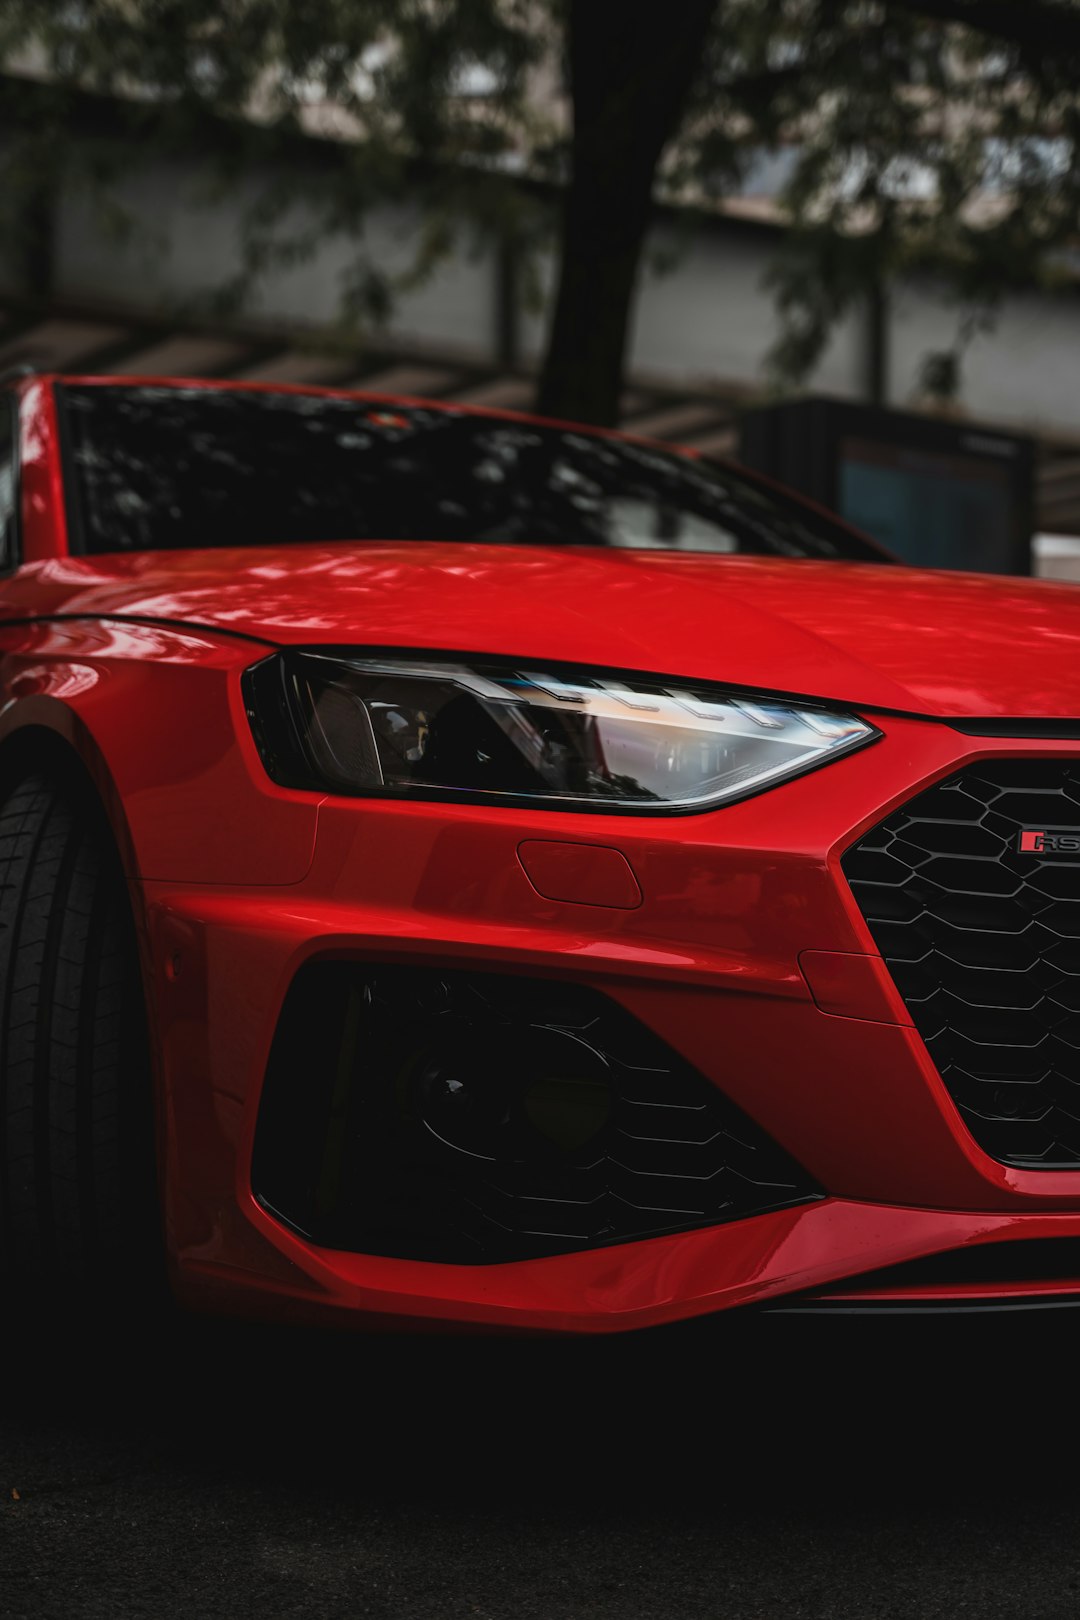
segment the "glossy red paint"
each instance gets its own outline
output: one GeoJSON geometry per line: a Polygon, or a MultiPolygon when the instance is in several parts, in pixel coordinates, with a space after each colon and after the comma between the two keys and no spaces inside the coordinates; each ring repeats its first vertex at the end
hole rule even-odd
{"type": "Polygon", "coordinates": [[[626,857],[617,849],[579,842],[529,839],[518,845],[518,858],[529,881],[540,896],[550,900],[618,909],[636,909],[642,902],[641,890],[626,857]]]}
{"type": "Polygon", "coordinates": [[[56,558],[26,567],[6,588],[11,610],[28,615],[117,615],[222,630],[279,645],[327,644],[407,647],[549,660],[693,678],[898,711],[940,716],[1074,716],[1074,674],[1080,646],[1080,587],[995,577],[879,569],[873,565],[561,547],[556,551],[532,547],[369,542],[178,553],[56,558]]]}
{"type": "MultiPolygon", "coordinates": [[[[125,847],[133,852],[132,876],[188,879],[197,882],[292,884],[307,872],[313,852],[318,805],[314,795],[264,790],[265,775],[244,716],[238,676],[252,661],[251,645],[159,624],[78,618],[0,625],[0,688],[8,702],[0,714],[0,743],[26,725],[57,730],[78,748],[126,828],[125,847]],[[243,839],[236,838],[237,820],[247,827],[243,839]]],[[[6,584],[0,587],[0,611],[6,612],[6,584]]]]}
{"type": "MultiPolygon", "coordinates": [[[[1028,753],[1080,758],[1080,743],[973,739],[942,721],[955,716],[1076,717],[1080,590],[1022,582],[827,564],[527,548],[380,543],[86,558],[68,556],[50,383],[38,379],[23,389],[24,564],[0,586],[0,755],[46,731],[82,757],[100,790],[125,858],[139,917],[157,1057],[165,1224],[175,1288],[192,1306],[365,1323],[447,1323],[535,1331],[609,1331],[818,1291],[891,1264],[979,1243],[1080,1235],[1080,1173],[1016,1171],[988,1157],[972,1140],[905,1011],[839,869],[841,853],[895,806],[972,759],[1028,753]],[[274,1025],[296,969],[316,957],[474,966],[554,975],[603,989],[688,1059],[796,1157],[829,1194],[823,1201],[723,1226],[570,1255],[476,1268],[323,1251],[285,1228],[254,1201],[249,1174],[256,1116],[274,1025]],[[786,692],[850,705],[880,728],[879,741],[820,770],[709,814],[657,817],[337,798],[275,787],[262,767],[244,713],[239,677],[275,645],[403,646],[582,663],[786,692]]],[[[1054,1290],[1080,1295],[1080,1276],[1054,1290]]]]}
{"type": "Polygon", "coordinates": [[[910,1025],[912,1021],[884,963],[879,957],[854,953],[810,950],[799,953],[799,965],[815,1003],[821,1011],[837,1016],[904,1025],[910,1025]]]}

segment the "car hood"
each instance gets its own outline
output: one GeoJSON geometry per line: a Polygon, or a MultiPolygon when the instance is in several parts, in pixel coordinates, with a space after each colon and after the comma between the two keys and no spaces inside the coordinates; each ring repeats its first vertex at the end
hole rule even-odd
{"type": "Polygon", "coordinates": [[[1080,717],[1080,586],[872,565],[592,549],[467,544],[365,542],[57,559],[27,566],[3,588],[7,618],[63,615],[125,617],[203,626],[275,644],[387,646],[599,665],[833,700],[857,706],[957,717],[1080,717]]]}

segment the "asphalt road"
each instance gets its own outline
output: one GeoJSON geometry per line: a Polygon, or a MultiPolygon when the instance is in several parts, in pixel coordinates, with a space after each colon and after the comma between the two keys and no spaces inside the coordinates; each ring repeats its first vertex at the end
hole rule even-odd
{"type": "Polygon", "coordinates": [[[1080,1467],[1078,1433],[1080,1322],[969,1321],[959,1324],[773,1318],[736,1331],[719,1323],[641,1338],[567,1344],[337,1337],[187,1322],[113,1336],[83,1320],[38,1342],[22,1317],[4,1321],[0,1402],[0,1616],[72,1620],[405,1617],[472,1620],[778,1620],[847,1617],[1049,1620],[1080,1616],[1080,1467]]]}

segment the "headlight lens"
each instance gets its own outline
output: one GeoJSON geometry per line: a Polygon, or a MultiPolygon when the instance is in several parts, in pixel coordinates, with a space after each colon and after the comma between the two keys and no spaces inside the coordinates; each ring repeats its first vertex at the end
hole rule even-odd
{"type": "Polygon", "coordinates": [[[276,655],[250,670],[244,680],[248,714],[270,777],[285,785],[353,795],[497,801],[530,800],[556,808],[659,812],[704,810],[756,792],[857,748],[879,736],[875,728],[856,716],[793,702],[688,684],[480,663],[427,662],[403,656],[372,657],[290,652],[276,655]]]}

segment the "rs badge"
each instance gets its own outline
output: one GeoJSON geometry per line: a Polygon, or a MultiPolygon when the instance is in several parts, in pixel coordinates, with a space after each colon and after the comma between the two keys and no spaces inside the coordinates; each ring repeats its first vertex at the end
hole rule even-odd
{"type": "Polygon", "coordinates": [[[1025,828],[1020,831],[1017,849],[1021,853],[1060,854],[1080,853],[1080,828],[1034,830],[1025,828]]]}

